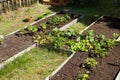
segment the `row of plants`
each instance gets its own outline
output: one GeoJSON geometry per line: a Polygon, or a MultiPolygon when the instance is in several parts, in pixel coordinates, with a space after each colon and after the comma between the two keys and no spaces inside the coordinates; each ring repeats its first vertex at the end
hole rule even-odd
{"type": "MultiPolygon", "coordinates": [[[[15,34],[19,35],[30,34],[33,34],[39,30],[34,26],[30,25],[28,25],[26,29],[22,28],[18,31],[19,32],[15,34]]],[[[44,13],[39,15],[37,18],[37,20],[41,19],[49,15],[51,13],[48,11],[44,13]]],[[[0,45],[3,44],[4,40],[4,36],[2,35],[0,35],[0,45]]]]}
{"type": "Polygon", "coordinates": [[[39,15],[37,18],[37,20],[41,19],[49,15],[51,13],[48,11],[44,13],[39,15]]]}
{"type": "Polygon", "coordinates": [[[88,80],[90,78],[89,75],[90,71],[92,71],[92,70],[98,63],[96,59],[94,58],[101,58],[107,56],[108,54],[107,52],[115,46],[119,41],[116,41],[116,40],[120,35],[116,33],[113,34],[114,38],[115,39],[110,39],[105,36],[106,35],[101,34],[95,35],[93,32],[93,30],[90,30],[86,33],[81,35],[71,30],[64,31],[60,31],[58,28],[54,28],[50,33],[49,31],[49,34],[40,33],[42,34],[38,36],[33,38],[34,40],[34,42],[38,43],[40,45],[47,45],[48,48],[55,49],[65,49],[73,51],[78,51],[87,52],[89,56],[89,57],[86,58],[84,63],[83,63],[81,67],[86,69],[87,71],[83,73],[84,72],[80,72],[78,75],[77,80],[88,80]],[[46,35],[43,37],[41,37],[41,35],[46,35]]]}
{"type": "Polygon", "coordinates": [[[75,32],[71,30],[65,31],[60,31],[59,29],[55,28],[50,32],[48,31],[49,32],[49,36],[51,36],[52,40],[49,40],[50,43],[48,44],[51,48],[51,46],[55,48],[59,48],[68,49],[72,51],[80,51],[89,52],[91,56],[101,57],[105,57],[103,56],[107,55],[107,51],[114,47],[116,42],[116,40],[119,36],[119,34],[115,33],[114,34],[114,39],[110,39],[106,37],[102,34],[94,35],[92,30],[89,30],[86,34],[82,35],[80,35],[75,32]],[[50,44],[52,45],[49,45],[50,44]]]}
{"type": "MultiPolygon", "coordinates": [[[[45,32],[48,30],[48,31],[53,29],[60,24],[69,22],[70,20],[76,18],[80,16],[78,15],[77,15],[66,13],[61,12],[59,13],[58,14],[58,15],[53,16],[49,18],[46,22],[40,23],[38,27],[37,25],[37,27],[32,25],[28,25],[27,28],[23,29],[25,28],[22,28],[15,34],[20,35],[29,34],[34,35],[34,33],[42,31],[45,32]]],[[[47,14],[49,13],[45,13],[45,15],[47,14]]]]}

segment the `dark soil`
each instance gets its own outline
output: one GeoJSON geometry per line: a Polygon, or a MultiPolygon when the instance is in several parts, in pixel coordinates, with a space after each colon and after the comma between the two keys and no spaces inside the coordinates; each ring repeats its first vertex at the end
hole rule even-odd
{"type": "MultiPolygon", "coordinates": [[[[34,44],[32,37],[33,35],[26,34],[21,36],[19,35],[17,34],[19,33],[16,33],[5,37],[4,43],[0,45],[0,63],[4,61],[13,56],[19,52],[22,51],[27,48],[34,44]]],[[[40,25],[40,23],[48,21],[48,20],[50,17],[45,19],[41,21],[39,21],[39,22],[34,24],[38,29],[40,25]]],[[[74,19],[76,18],[72,18],[71,20],[65,23],[62,23],[58,25],[56,27],[58,26],[59,28],[63,26],[68,23],[74,19]]],[[[58,16],[63,14],[64,13],[60,13],[56,15],[58,15],[58,16]]],[[[49,25],[46,26],[49,27],[49,25]]],[[[37,33],[39,33],[38,31],[37,33]]]]}
{"type": "MultiPolygon", "coordinates": [[[[120,34],[120,18],[116,18],[105,16],[104,17],[98,20],[95,24],[91,26],[88,30],[93,30],[95,34],[103,34],[109,38],[113,38],[113,33],[117,33],[120,34]]],[[[86,31],[85,30],[85,32],[86,32],[86,31]]]]}
{"type": "MultiPolygon", "coordinates": [[[[96,58],[98,62],[98,65],[94,68],[91,70],[88,71],[90,71],[89,76],[90,74],[90,79],[88,80],[114,80],[115,77],[120,68],[120,43],[118,43],[114,48],[109,51],[108,50],[108,55],[106,57],[102,58],[96,58]]],[[[84,71],[89,69],[86,69],[81,67],[82,63],[86,60],[85,59],[88,55],[88,53],[80,52],[76,52],[74,56],[69,60],[67,64],[65,64],[63,68],[56,74],[52,77],[50,77],[50,80],[76,80],[77,78],[77,76],[79,72],[80,71],[86,72],[84,71]]],[[[118,18],[116,18],[105,16],[104,17],[98,20],[95,24],[91,26],[88,30],[93,30],[95,34],[103,34],[109,38],[113,38],[113,33],[119,33],[120,35],[120,19],[118,18]]],[[[86,30],[83,34],[86,32],[87,32],[86,30]]]]}

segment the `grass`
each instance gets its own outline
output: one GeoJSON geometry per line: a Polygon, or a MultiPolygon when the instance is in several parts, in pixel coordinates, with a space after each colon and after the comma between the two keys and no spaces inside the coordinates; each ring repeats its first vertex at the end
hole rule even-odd
{"type": "MultiPolygon", "coordinates": [[[[0,19],[0,26],[1,24],[0,30],[0,34],[4,35],[9,33],[15,30],[25,26],[26,25],[27,25],[31,23],[26,23],[22,22],[23,19],[28,16],[32,16],[34,20],[35,19],[40,15],[37,13],[42,13],[45,11],[50,11],[52,12],[60,10],[67,10],[71,12],[75,12],[77,13],[84,14],[84,18],[79,20],[79,22],[75,24],[74,24],[69,28],[74,30],[78,32],[79,32],[94,21],[102,15],[109,15],[118,17],[120,16],[119,11],[120,13],[120,7],[117,7],[117,4],[112,0],[100,0],[101,2],[102,3],[98,5],[94,7],[95,6],[85,7],[77,7],[76,9],[76,6],[60,7],[52,7],[39,4],[36,4],[30,7],[20,8],[18,11],[12,12],[7,13],[7,15],[5,14],[1,14],[0,19]]],[[[59,65],[69,56],[65,53],[59,53],[59,54],[56,52],[46,50],[48,49],[39,48],[35,48],[28,52],[7,65],[4,69],[0,70],[0,80],[44,80],[44,78],[48,75],[59,65]]]]}
{"type": "Polygon", "coordinates": [[[29,22],[27,23],[23,22],[24,19],[28,17],[32,17],[34,21],[41,13],[43,13],[47,11],[51,11],[48,9],[46,9],[50,6],[47,6],[40,4],[37,3],[29,7],[26,7],[20,8],[16,11],[12,11],[8,12],[5,14],[4,13],[0,14],[0,35],[5,35],[16,30],[20,28],[22,28],[31,23],[33,22],[29,22]]]}
{"type": "Polygon", "coordinates": [[[57,52],[59,53],[57,53],[53,51],[48,51],[48,49],[40,48],[35,48],[33,49],[29,52],[26,53],[22,56],[18,58],[12,62],[11,62],[7,65],[6,65],[4,69],[0,70],[0,80],[42,80],[47,76],[55,69],[57,69],[55,68],[59,66],[58,65],[64,61],[68,56],[67,52],[65,53],[57,52]]]}

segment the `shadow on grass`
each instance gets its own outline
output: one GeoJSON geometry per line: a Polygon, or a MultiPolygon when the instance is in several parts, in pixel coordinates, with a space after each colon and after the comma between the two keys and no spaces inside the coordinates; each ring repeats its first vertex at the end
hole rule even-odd
{"type": "Polygon", "coordinates": [[[36,47],[45,48],[43,49],[48,49],[48,51],[58,53],[56,54],[62,53],[62,55],[66,54],[68,58],[73,52],[69,50],[65,50],[63,49],[50,47],[47,45],[39,45],[36,47]]]}
{"type": "Polygon", "coordinates": [[[74,12],[75,13],[84,15],[84,18],[79,20],[79,22],[84,24],[88,26],[90,24],[100,17],[100,16],[105,15],[110,16],[114,16],[116,17],[120,16],[119,11],[120,13],[120,7],[117,6],[117,2],[112,0],[105,0],[107,1],[101,0],[100,3],[100,4],[93,6],[95,5],[82,7],[75,5],[69,5],[64,7],[60,6],[59,7],[53,6],[52,6],[48,8],[54,12],[61,11],[62,10],[63,11],[74,12]]]}

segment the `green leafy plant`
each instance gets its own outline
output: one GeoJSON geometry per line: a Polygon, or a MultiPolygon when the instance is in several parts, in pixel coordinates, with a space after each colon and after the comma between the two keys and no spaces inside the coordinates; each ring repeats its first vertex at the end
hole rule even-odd
{"type": "Polygon", "coordinates": [[[98,63],[96,60],[97,59],[91,58],[86,58],[85,61],[86,62],[85,65],[87,68],[91,68],[96,66],[98,63]]]}
{"type": "Polygon", "coordinates": [[[46,12],[38,16],[37,20],[39,19],[43,19],[42,18],[47,16],[51,13],[50,12],[46,12]]]}
{"type": "Polygon", "coordinates": [[[90,78],[88,74],[84,73],[86,74],[80,74],[78,75],[77,80],[88,80],[90,78]]]}
{"type": "Polygon", "coordinates": [[[40,26],[42,29],[46,29],[46,22],[42,23],[41,22],[40,26]]]}
{"type": "Polygon", "coordinates": [[[48,22],[49,24],[53,24],[57,25],[64,21],[64,18],[62,17],[55,16],[51,18],[50,18],[48,22]]]}
{"type": "Polygon", "coordinates": [[[93,42],[95,43],[92,43],[92,47],[90,51],[91,56],[102,57],[106,56],[107,54],[106,49],[101,47],[101,44],[97,42],[93,42]]]}
{"type": "Polygon", "coordinates": [[[65,15],[64,13],[64,17],[66,20],[70,20],[71,19],[70,14],[66,13],[65,15]]]}
{"type": "Polygon", "coordinates": [[[35,43],[39,43],[39,42],[41,38],[41,36],[39,35],[37,36],[33,36],[34,41],[35,43]]]}
{"type": "Polygon", "coordinates": [[[87,52],[88,50],[88,46],[87,48],[88,42],[87,40],[83,40],[79,41],[79,42],[74,44],[74,45],[71,46],[71,50],[74,51],[80,51],[87,52]]]}
{"type": "Polygon", "coordinates": [[[4,36],[2,35],[0,35],[0,44],[2,44],[4,40],[4,36]]]}
{"type": "Polygon", "coordinates": [[[38,30],[35,26],[29,25],[28,25],[27,29],[29,33],[33,33],[38,31],[38,30]]]}
{"type": "Polygon", "coordinates": [[[78,35],[77,32],[76,32],[72,30],[66,30],[68,31],[63,31],[61,32],[61,36],[65,37],[69,39],[75,39],[77,36],[78,35]]]}
{"type": "Polygon", "coordinates": [[[62,48],[64,44],[65,38],[62,37],[58,35],[57,36],[52,38],[51,45],[55,48],[62,48]]]}
{"type": "Polygon", "coordinates": [[[116,40],[120,35],[120,34],[117,33],[113,33],[114,39],[116,40]]]}
{"type": "Polygon", "coordinates": [[[18,35],[22,35],[26,33],[24,28],[20,28],[18,32],[18,35]]]}

